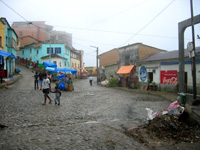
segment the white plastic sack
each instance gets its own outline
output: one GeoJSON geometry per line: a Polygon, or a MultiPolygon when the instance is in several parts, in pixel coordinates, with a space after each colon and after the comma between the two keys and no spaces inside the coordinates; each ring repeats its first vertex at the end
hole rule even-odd
{"type": "Polygon", "coordinates": [[[103,81],[101,83],[102,86],[105,86],[110,82],[107,80],[103,81]]]}
{"type": "Polygon", "coordinates": [[[170,115],[172,115],[177,118],[182,114],[183,114],[183,113],[185,109],[185,108],[179,105],[179,106],[175,108],[170,110],[168,113],[170,115]]]}
{"type": "Polygon", "coordinates": [[[169,111],[176,108],[180,106],[178,102],[179,101],[174,101],[176,102],[171,103],[168,108],[168,112],[169,111]]]}
{"type": "Polygon", "coordinates": [[[150,108],[145,108],[147,111],[147,120],[152,120],[159,115],[158,114],[157,112],[153,112],[150,108]]]}

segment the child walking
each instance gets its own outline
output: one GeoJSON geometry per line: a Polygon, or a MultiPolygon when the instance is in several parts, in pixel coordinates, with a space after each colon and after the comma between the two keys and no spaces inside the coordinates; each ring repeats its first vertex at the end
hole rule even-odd
{"type": "Polygon", "coordinates": [[[49,94],[49,93],[51,90],[51,84],[49,79],[48,79],[46,74],[44,74],[43,79],[43,84],[42,82],[43,88],[44,97],[44,101],[43,105],[47,105],[46,104],[47,97],[49,100],[49,104],[51,104],[51,99],[48,94],[49,94]]]}
{"type": "Polygon", "coordinates": [[[60,102],[61,92],[56,85],[55,89],[56,90],[52,92],[52,91],[50,92],[55,93],[55,100],[54,98],[55,102],[55,106],[56,104],[60,105],[60,102]]]}

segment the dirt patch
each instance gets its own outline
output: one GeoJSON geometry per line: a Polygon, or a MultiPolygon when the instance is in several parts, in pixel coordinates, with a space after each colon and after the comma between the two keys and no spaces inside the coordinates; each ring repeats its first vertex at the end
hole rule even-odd
{"type": "Polygon", "coordinates": [[[185,113],[178,119],[177,119],[172,116],[166,115],[158,117],[151,121],[147,124],[142,125],[128,129],[125,130],[125,134],[132,137],[139,142],[142,143],[147,146],[155,146],[168,145],[172,145],[182,143],[199,143],[200,141],[200,126],[197,122],[193,121],[189,118],[187,113],[185,113]]]}

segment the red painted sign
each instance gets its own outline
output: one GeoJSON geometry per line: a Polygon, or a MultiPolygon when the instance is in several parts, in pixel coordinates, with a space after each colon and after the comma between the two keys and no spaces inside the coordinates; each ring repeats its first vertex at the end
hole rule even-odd
{"type": "Polygon", "coordinates": [[[177,83],[177,70],[169,70],[167,71],[161,71],[160,74],[161,75],[160,79],[160,83],[163,84],[167,84],[176,85],[177,83]]]}

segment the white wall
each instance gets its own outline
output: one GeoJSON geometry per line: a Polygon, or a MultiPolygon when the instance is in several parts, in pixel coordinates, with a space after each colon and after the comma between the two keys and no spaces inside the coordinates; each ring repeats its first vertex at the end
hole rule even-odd
{"type": "MultiPolygon", "coordinates": [[[[178,63],[177,65],[164,65],[160,66],[160,63],[151,63],[147,64],[144,64],[142,65],[146,67],[147,71],[148,72],[152,72],[153,69],[151,68],[155,68],[155,73],[153,73],[153,81],[157,83],[158,84],[160,84],[160,71],[164,70],[168,71],[166,70],[177,70],[178,73],[179,71],[179,67],[178,63]]],[[[188,79],[187,77],[188,82],[187,84],[188,86],[192,86],[193,84],[191,69],[191,64],[185,64],[185,72],[187,72],[187,75],[188,79]]],[[[198,87],[200,84],[200,64],[196,64],[196,81],[198,87]]],[[[140,79],[140,73],[139,75],[140,69],[142,66],[140,66],[139,69],[138,74],[139,78],[139,82],[143,82],[140,79]]],[[[147,80],[144,81],[147,82],[147,80]]]]}
{"type": "MultiPolygon", "coordinates": [[[[139,82],[142,82],[140,78],[140,69],[142,66],[146,66],[145,67],[147,70],[147,76],[148,74],[148,72],[153,72],[154,69],[155,71],[155,73],[153,73],[153,81],[158,84],[160,83],[160,65],[159,67],[160,63],[147,63],[149,64],[144,64],[141,66],[139,68],[138,72],[139,82]]],[[[147,82],[148,77],[147,77],[145,81],[143,82],[147,82]]]]}

